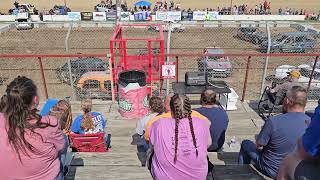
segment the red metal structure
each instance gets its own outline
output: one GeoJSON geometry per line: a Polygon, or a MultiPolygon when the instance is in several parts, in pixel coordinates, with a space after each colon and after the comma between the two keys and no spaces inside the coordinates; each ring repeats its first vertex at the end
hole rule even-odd
{"type": "MultiPolygon", "coordinates": [[[[116,86],[118,83],[118,74],[123,71],[128,70],[141,70],[146,72],[147,76],[146,80],[148,85],[150,89],[150,94],[152,94],[153,84],[157,83],[161,95],[162,83],[162,79],[160,74],[161,66],[164,62],[164,40],[163,29],[162,25],[133,24],[135,25],[117,25],[112,36],[110,40],[110,50],[112,70],[113,81],[116,86]],[[145,31],[146,37],[127,37],[125,33],[128,30],[139,30],[145,31]],[[153,33],[147,31],[150,26],[155,26],[159,27],[159,33],[153,33]]],[[[118,88],[114,88],[114,93],[116,93],[116,89],[118,88]]]]}

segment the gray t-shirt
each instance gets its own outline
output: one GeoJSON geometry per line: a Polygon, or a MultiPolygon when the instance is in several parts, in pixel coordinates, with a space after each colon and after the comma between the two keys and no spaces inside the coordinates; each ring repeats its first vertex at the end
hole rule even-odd
{"type": "Polygon", "coordinates": [[[310,121],[310,117],[303,113],[295,112],[290,112],[288,113],[274,116],[266,121],[257,139],[257,143],[264,146],[262,151],[261,162],[272,171],[275,173],[277,173],[280,164],[283,158],[289,153],[293,151],[296,145],[298,138],[302,136],[305,131],[307,127],[306,121],[310,121]]]}

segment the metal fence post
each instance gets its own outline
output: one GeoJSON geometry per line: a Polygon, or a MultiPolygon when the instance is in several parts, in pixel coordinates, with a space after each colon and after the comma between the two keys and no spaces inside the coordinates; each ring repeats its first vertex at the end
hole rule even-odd
{"type": "MultiPolygon", "coordinates": [[[[68,59],[68,68],[70,83],[71,88],[72,92],[72,99],[75,100],[76,100],[75,92],[74,87],[73,79],[72,74],[71,59],[69,57],[68,59]]],[[[70,34],[72,29],[73,23],[71,22],[69,27],[65,41],[65,44],[66,52],[69,52],[69,44],[68,42],[70,34]]]]}
{"type": "Polygon", "coordinates": [[[38,61],[41,73],[41,75],[43,86],[46,99],[48,99],[48,92],[46,83],[44,71],[41,57],[38,57],[38,61]]]}
{"type": "Polygon", "coordinates": [[[316,68],[317,63],[319,58],[319,56],[316,56],[316,57],[313,67],[312,72],[311,72],[308,84],[307,92],[309,92],[310,87],[312,82],[312,78],[314,77],[314,72],[316,68]]]}
{"type": "MultiPolygon", "coordinates": [[[[167,53],[168,55],[170,54],[171,38],[171,23],[168,23],[167,26],[167,33],[168,31],[167,36],[167,53]]],[[[167,79],[166,82],[166,94],[168,97],[169,93],[170,79],[167,79]]],[[[170,56],[168,56],[167,57],[166,63],[169,64],[170,60],[170,56]]]]}
{"type": "Polygon", "coordinates": [[[269,55],[271,47],[271,38],[270,27],[268,21],[266,23],[266,28],[268,41],[267,56],[266,55],[264,69],[262,80],[260,92],[260,97],[263,93],[265,84],[265,81],[267,73],[268,66],[269,60],[269,55]]]}
{"type": "Polygon", "coordinates": [[[243,87],[242,100],[241,98],[242,103],[245,99],[245,95],[248,81],[250,67],[251,57],[250,55],[247,60],[247,64],[246,69],[245,79],[243,87]]]}
{"type": "Polygon", "coordinates": [[[180,81],[179,80],[179,58],[180,57],[176,56],[176,82],[180,81]]]}

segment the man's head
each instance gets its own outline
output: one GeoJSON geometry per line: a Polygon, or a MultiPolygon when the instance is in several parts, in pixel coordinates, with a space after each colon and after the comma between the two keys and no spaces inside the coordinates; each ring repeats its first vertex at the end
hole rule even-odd
{"type": "Polygon", "coordinates": [[[216,103],[216,95],[215,91],[214,91],[210,89],[207,89],[203,91],[200,98],[200,104],[203,105],[215,105],[216,103]]]}
{"type": "Polygon", "coordinates": [[[304,109],[307,103],[307,93],[306,89],[300,86],[294,86],[287,92],[286,97],[283,102],[283,107],[286,112],[297,112],[304,111],[304,109]]]}

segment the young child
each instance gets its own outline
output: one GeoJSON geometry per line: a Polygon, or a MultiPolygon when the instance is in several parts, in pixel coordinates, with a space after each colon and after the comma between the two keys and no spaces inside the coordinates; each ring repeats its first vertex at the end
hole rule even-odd
{"type": "Polygon", "coordinates": [[[77,116],[72,125],[71,130],[73,132],[77,134],[86,134],[103,132],[106,125],[106,121],[102,114],[101,114],[97,112],[92,112],[92,100],[90,99],[86,99],[81,102],[81,109],[83,112],[83,114],[78,116],[77,116]]]}

